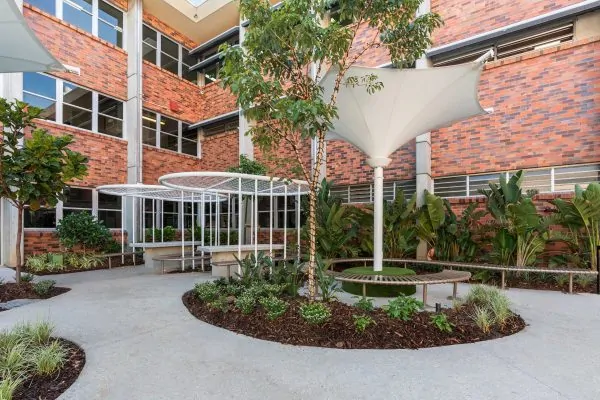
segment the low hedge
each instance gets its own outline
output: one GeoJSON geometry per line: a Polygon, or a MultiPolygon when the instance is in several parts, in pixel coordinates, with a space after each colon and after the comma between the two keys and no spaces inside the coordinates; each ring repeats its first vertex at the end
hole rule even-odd
{"type": "MultiPolygon", "coordinates": [[[[369,297],[396,297],[402,294],[407,295],[412,295],[416,293],[416,285],[392,285],[366,284],[366,295],[369,297]]],[[[415,271],[407,268],[391,267],[384,267],[382,271],[377,272],[373,271],[373,267],[356,267],[345,269],[344,272],[368,275],[400,276],[407,275],[416,275],[415,271]]],[[[342,289],[347,292],[356,295],[362,296],[362,284],[350,282],[342,282],[342,289]]]]}

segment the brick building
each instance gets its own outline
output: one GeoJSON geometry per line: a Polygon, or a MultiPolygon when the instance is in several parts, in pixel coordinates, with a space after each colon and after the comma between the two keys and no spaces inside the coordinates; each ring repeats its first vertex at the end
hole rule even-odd
{"type": "MultiPolygon", "coordinates": [[[[24,253],[57,250],[57,242],[53,232],[57,222],[66,213],[89,210],[113,228],[121,228],[121,199],[97,193],[97,185],[140,182],[152,184],[163,174],[180,171],[221,170],[236,164],[240,153],[270,163],[245,134],[248,125],[236,106],[234,97],[218,85],[219,45],[226,42],[235,45],[243,42],[244,24],[240,19],[235,2],[227,0],[22,0],[23,16],[42,42],[61,63],[80,68],[80,73],[9,74],[0,77],[2,97],[22,99],[45,110],[39,124],[53,133],[69,133],[76,137],[75,149],[90,157],[88,177],[74,184],[65,201],[55,209],[26,214],[24,253]]],[[[487,63],[481,80],[480,97],[484,106],[495,109],[492,115],[467,120],[436,132],[426,133],[397,151],[386,173],[386,196],[391,197],[396,187],[409,192],[431,190],[459,204],[474,200],[478,189],[501,174],[526,168],[526,185],[544,192],[544,200],[556,193],[573,191],[574,184],[600,180],[600,0],[425,0],[423,7],[440,13],[446,24],[435,33],[433,46],[415,67],[441,66],[471,61],[493,47],[497,56],[487,63]]],[[[372,173],[362,153],[343,142],[333,141],[327,145],[327,177],[335,182],[335,191],[350,203],[370,202],[372,173]]],[[[2,237],[0,244],[2,262],[11,264],[16,219],[8,203],[1,204],[2,237]]],[[[380,49],[366,53],[360,62],[365,66],[389,67],[389,57],[380,49]]],[[[160,211],[164,218],[177,223],[178,206],[172,203],[160,211]]],[[[307,164],[312,151],[306,146],[307,164]]],[[[366,28],[360,35],[371,34],[366,28]]]]}

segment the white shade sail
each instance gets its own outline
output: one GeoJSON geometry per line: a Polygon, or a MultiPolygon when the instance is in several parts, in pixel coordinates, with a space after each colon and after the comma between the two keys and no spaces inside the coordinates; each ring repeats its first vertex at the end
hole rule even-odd
{"type": "Polygon", "coordinates": [[[56,70],[64,71],[65,69],[61,63],[46,49],[38,39],[33,31],[29,27],[14,0],[2,0],[0,3],[0,73],[29,72],[56,70]]]}
{"type": "MultiPolygon", "coordinates": [[[[360,83],[362,77],[374,74],[383,85],[381,90],[369,94],[364,86],[352,87],[342,83],[338,96],[338,118],[334,124],[334,129],[328,134],[328,139],[343,139],[357,147],[373,160],[387,159],[394,151],[419,135],[486,112],[479,103],[477,92],[483,62],[478,61],[454,66],[420,69],[400,69],[351,67],[345,77],[357,77],[360,83]]],[[[324,88],[324,99],[330,99],[337,71],[333,70],[326,74],[320,84],[324,88]]]]}

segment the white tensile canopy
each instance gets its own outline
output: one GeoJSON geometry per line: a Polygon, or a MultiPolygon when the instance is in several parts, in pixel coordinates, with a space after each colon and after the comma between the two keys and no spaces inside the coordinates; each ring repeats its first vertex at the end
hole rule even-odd
{"type": "MultiPolygon", "coordinates": [[[[478,85],[485,60],[489,57],[490,52],[474,62],[445,67],[418,69],[389,69],[361,67],[351,67],[345,77],[357,77],[359,85],[353,86],[342,83],[339,91],[337,104],[338,116],[332,131],[328,135],[328,139],[343,139],[360,149],[369,157],[368,162],[374,169],[374,271],[382,271],[383,253],[383,168],[389,164],[391,154],[403,145],[420,135],[428,132],[477,115],[487,114],[478,101],[478,85]],[[383,83],[383,88],[370,95],[364,87],[362,77],[377,75],[377,81],[383,83]]],[[[328,99],[333,91],[337,70],[332,70],[325,75],[320,84],[324,90],[324,98],[328,99]]]]}
{"type": "Polygon", "coordinates": [[[0,2],[0,73],[29,72],[33,72],[53,70],[65,71],[66,69],[42,44],[28,25],[14,0],[4,0],[0,2]]]}

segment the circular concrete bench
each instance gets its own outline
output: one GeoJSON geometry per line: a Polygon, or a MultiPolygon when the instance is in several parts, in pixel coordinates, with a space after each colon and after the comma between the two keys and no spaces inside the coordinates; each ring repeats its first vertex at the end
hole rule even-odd
{"type": "Polygon", "coordinates": [[[458,282],[463,282],[468,281],[471,277],[471,273],[466,271],[446,270],[436,273],[432,273],[420,275],[409,275],[395,276],[379,275],[375,274],[371,275],[330,271],[326,272],[337,280],[342,281],[362,284],[363,292],[363,296],[366,297],[366,285],[370,284],[385,285],[419,285],[423,286],[423,304],[427,305],[427,286],[433,284],[438,284],[453,283],[453,298],[457,297],[457,286],[458,282]]]}

